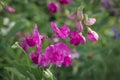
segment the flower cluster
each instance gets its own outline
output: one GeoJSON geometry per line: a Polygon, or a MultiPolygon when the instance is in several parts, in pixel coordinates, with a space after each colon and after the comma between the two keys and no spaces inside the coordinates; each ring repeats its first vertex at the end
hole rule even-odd
{"type": "Polygon", "coordinates": [[[82,35],[83,29],[82,21],[84,24],[87,28],[87,37],[89,41],[94,42],[98,41],[99,37],[99,35],[93,30],[88,26],[90,26],[94,25],[96,21],[96,19],[94,18],[88,18],[85,14],[85,18],[83,22],[83,14],[82,10],[79,11],[78,9],[78,11],[71,14],[68,18],[71,20],[76,20],[76,26],[77,30],[71,32],[70,36],[71,40],[70,43],[75,45],[79,45],[80,41],[83,45],[84,43],[85,45],[86,41],[85,37],[82,35]]]}
{"type": "Polygon", "coordinates": [[[52,1],[48,3],[48,9],[51,13],[55,14],[57,12],[61,10],[60,5],[66,5],[71,3],[71,0],[58,0],[59,3],[55,2],[52,1]]]}
{"type": "MultiPolygon", "coordinates": [[[[71,52],[70,49],[65,43],[61,42],[54,44],[50,45],[45,49],[43,53],[42,52],[42,44],[45,40],[43,35],[41,35],[38,31],[37,25],[35,25],[34,30],[32,35],[30,34],[26,35],[23,41],[18,43],[20,44],[19,45],[26,51],[30,48],[28,47],[34,47],[35,45],[36,49],[35,52],[31,52],[29,55],[29,56],[33,62],[39,66],[43,66],[46,67],[50,65],[51,64],[55,64],[59,67],[61,67],[63,63],[66,67],[71,65],[72,63],[71,53],[70,55],[71,52]]],[[[65,27],[61,28],[61,32],[68,27],[64,26],[65,27]]],[[[64,33],[59,36],[61,36],[65,33],[63,32],[64,33]]],[[[63,38],[65,38],[64,36],[63,38]]]]}

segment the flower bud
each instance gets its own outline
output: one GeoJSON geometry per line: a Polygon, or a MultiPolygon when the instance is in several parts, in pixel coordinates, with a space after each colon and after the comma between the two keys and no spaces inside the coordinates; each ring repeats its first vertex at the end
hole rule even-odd
{"type": "Polygon", "coordinates": [[[6,9],[7,12],[12,14],[16,12],[16,11],[13,7],[7,6],[6,9]]]}
{"type": "Polygon", "coordinates": [[[89,30],[87,34],[88,41],[89,39],[91,42],[95,42],[98,41],[99,37],[99,35],[94,31],[90,29],[89,30]]]}
{"type": "Polygon", "coordinates": [[[53,2],[49,2],[48,5],[48,10],[52,13],[54,14],[60,10],[60,7],[57,3],[53,2]]]}

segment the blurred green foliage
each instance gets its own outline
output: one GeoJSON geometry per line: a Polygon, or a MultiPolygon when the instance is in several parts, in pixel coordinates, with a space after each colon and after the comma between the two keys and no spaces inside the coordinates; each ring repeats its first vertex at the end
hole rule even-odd
{"type": "MultiPolygon", "coordinates": [[[[25,34],[31,33],[33,28],[33,25],[37,22],[40,33],[47,33],[45,34],[49,36],[47,37],[51,37],[52,31],[50,27],[50,21],[54,21],[58,22],[60,26],[64,23],[67,22],[69,26],[72,29],[74,27],[75,23],[74,21],[71,21],[67,18],[70,13],[74,12],[76,7],[83,5],[84,7],[84,12],[88,14],[90,18],[91,17],[95,17],[97,20],[96,25],[90,27],[95,30],[99,34],[100,38],[98,42],[94,43],[87,41],[87,44],[83,45],[80,45],[74,48],[79,52],[81,58],[73,60],[73,65],[70,67],[65,68],[67,67],[58,68],[55,66],[52,67],[51,70],[58,80],[110,80],[119,80],[120,78],[120,51],[119,46],[120,44],[119,35],[117,39],[113,38],[115,34],[113,33],[112,28],[115,26],[117,29],[118,34],[120,35],[119,30],[120,32],[120,16],[112,15],[109,11],[105,9],[100,0],[74,0],[74,4],[65,6],[61,6],[63,10],[59,13],[55,14],[54,15],[49,12],[47,8],[47,4],[49,0],[5,0],[1,0],[16,9],[16,13],[14,14],[10,14],[5,12],[5,10],[0,11],[0,29],[4,28],[8,28],[10,27],[3,24],[5,18],[7,17],[10,21],[14,21],[15,24],[4,37],[0,31],[0,80],[41,80],[41,77],[46,77],[46,80],[48,80],[49,79],[45,76],[47,75],[40,74],[43,68],[39,68],[31,62],[30,63],[31,66],[28,65],[26,60],[26,56],[22,51],[17,48],[13,49],[10,47],[17,41],[21,41],[25,34]],[[23,33],[19,38],[18,33],[18,32],[22,32],[23,33]]],[[[120,8],[119,0],[118,1],[118,3],[112,3],[112,8],[120,8]]],[[[45,43],[46,46],[49,43],[45,43]]]]}

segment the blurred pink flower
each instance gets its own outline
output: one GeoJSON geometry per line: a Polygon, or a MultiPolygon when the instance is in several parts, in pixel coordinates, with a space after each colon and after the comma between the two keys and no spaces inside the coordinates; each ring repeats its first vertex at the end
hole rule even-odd
{"type": "Polygon", "coordinates": [[[60,11],[60,6],[55,2],[49,2],[48,5],[48,10],[52,13],[54,14],[55,13],[59,11],[60,11]]]}
{"type": "Polygon", "coordinates": [[[56,34],[57,36],[63,39],[66,39],[68,37],[70,30],[68,26],[66,25],[62,26],[60,29],[58,28],[56,23],[55,22],[51,22],[51,26],[53,30],[56,34]]]}
{"type": "MultiPolygon", "coordinates": [[[[50,60],[51,58],[51,63],[55,64],[59,67],[63,66],[62,65],[62,63],[65,63],[65,66],[67,66],[71,65],[72,61],[71,59],[67,59],[64,57],[70,56],[70,50],[69,48],[65,43],[61,42],[53,45],[48,46],[45,50],[44,55],[47,55],[50,60]]],[[[68,57],[70,58],[72,57],[68,57]]]]}
{"type": "Polygon", "coordinates": [[[13,7],[9,6],[7,6],[6,9],[7,12],[12,14],[16,12],[16,11],[13,7]]]}
{"type": "Polygon", "coordinates": [[[86,26],[90,26],[94,24],[95,24],[96,20],[95,18],[88,18],[88,19],[84,21],[84,23],[86,26]]]}
{"type": "Polygon", "coordinates": [[[39,32],[38,31],[37,25],[35,23],[34,29],[32,37],[31,34],[26,35],[25,38],[26,41],[29,46],[32,47],[36,45],[41,45],[41,38],[42,38],[39,32]]]}
{"type": "Polygon", "coordinates": [[[81,43],[84,44],[86,43],[86,40],[84,36],[80,34],[76,31],[72,31],[71,33],[70,31],[70,39],[71,37],[70,43],[77,46],[78,45],[81,43]]]}
{"type": "Polygon", "coordinates": [[[91,42],[95,42],[98,41],[99,37],[99,35],[94,31],[90,29],[89,30],[87,34],[88,41],[89,39],[91,42]]]}
{"type": "Polygon", "coordinates": [[[66,5],[71,3],[71,0],[58,0],[59,3],[63,5],[66,5]]]}

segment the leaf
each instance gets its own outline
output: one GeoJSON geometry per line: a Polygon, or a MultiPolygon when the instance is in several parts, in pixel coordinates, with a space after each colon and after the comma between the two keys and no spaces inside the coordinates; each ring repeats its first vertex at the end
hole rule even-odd
{"type": "Polygon", "coordinates": [[[26,77],[17,70],[17,69],[9,67],[5,67],[6,70],[9,71],[22,78],[24,78],[26,77]]]}

